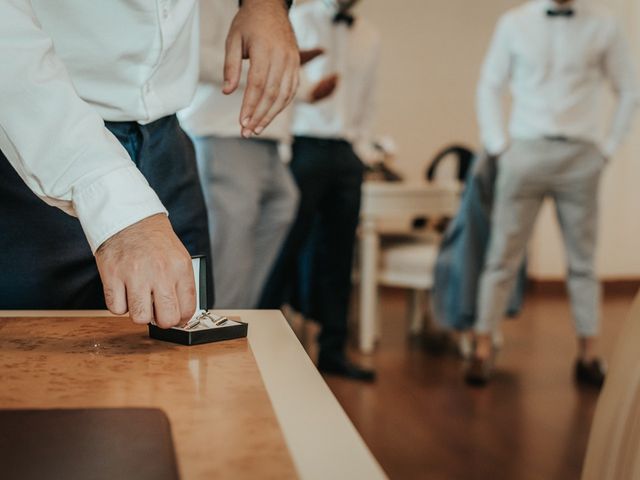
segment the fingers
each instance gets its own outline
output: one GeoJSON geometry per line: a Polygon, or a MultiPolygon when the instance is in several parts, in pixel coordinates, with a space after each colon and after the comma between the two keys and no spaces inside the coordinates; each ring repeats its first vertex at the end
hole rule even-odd
{"type": "Polygon", "coordinates": [[[196,310],[197,302],[194,277],[192,272],[185,278],[184,278],[176,284],[176,290],[181,322],[185,322],[191,319],[196,310]]]}
{"type": "MultiPolygon", "coordinates": [[[[258,121],[258,125],[254,130],[256,134],[260,134],[270,123],[275,117],[279,113],[288,105],[292,98],[295,91],[295,86],[297,83],[297,76],[295,77],[288,75],[280,82],[281,86],[279,97],[272,104],[268,112],[261,117],[258,121]]],[[[255,114],[256,118],[263,112],[258,109],[255,114]]]]}
{"type": "MultiPolygon", "coordinates": [[[[247,111],[240,117],[248,121],[247,125],[243,122],[243,131],[248,130],[248,134],[254,133],[259,135],[269,124],[277,114],[283,110],[292,99],[297,87],[299,58],[291,59],[283,54],[275,54],[271,59],[267,79],[264,83],[256,77],[252,78],[258,86],[264,85],[260,99],[251,113],[247,111]]],[[[248,109],[253,105],[254,98],[250,98],[248,109]]]]}
{"type": "Polygon", "coordinates": [[[169,328],[178,325],[181,320],[180,309],[175,289],[172,286],[168,289],[164,284],[153,291],[153,303],[155,315],[155,323],[162,328],[169,328]]]}
{"type": "Polygon", "coordinates": [[[146,324],[155,320],[159,327],[168,328],[179,324],[182,319],[190,319],[195,309],[195,284],[191,258],[188,252],[175,234],[166,215],[153,215],[138,222],[115,234],[96,250],[96,263],[104,286],[105,300],[110,310],[117,314],[123,314],[128,310],[131,320],[138,324],[146,324]]]}
{"type": "Polygon", "coordinates": [[[127,301],[125,285],[120,279],[114,278],[106,281],[103,287],[104,289],[105,303],[110,312],[117,315],[124,315],[127,311],[127,301]]]}
{"type": "Polygon", "coordinates": [[[231,29],[227,38],[225,48],[224,81],[223,93],[230,94],[236,90],[239,84],[241,75],[243,55],[242,48],[242,37],[233,29],[231,29]]]}
{"type": "Polygon", "coordinates": [[[144,325],[154,321],[153,306],[151,290],[145,287],[143,283],[135,284],[133,283],[127,286],[127,300],[129,315],[131,319],[134,323],[144,325]]]}
{"type": "MultiPolygon", "coordinates": [[[[251,63],[248,74],[247,84],[240,113],[240,121],[242,128],[242,135],[247,138],[252,134],[257,124],[254,120],[254,115],[259,103],[265,92],[268,80],[272,82],[278,73],[275,69],[270,78],[270,67],[266,52],[256,52],[251,58],[251,63]]],[[[271,82],[269,85],[271,98],[274,95],[273,90],[274,86],[271,82]]],[[[275,93],[274,102],[277,97],[278,88],[275,93]]]]}

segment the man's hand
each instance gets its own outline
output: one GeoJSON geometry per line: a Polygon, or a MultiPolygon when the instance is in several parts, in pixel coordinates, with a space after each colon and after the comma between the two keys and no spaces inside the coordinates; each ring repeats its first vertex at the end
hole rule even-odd
{"type": "Polygon", "coordinates": [[[115,314],[123,314],[128,311],[133,323],[146,324],[154,320],[159,327],[168,328],[189,320],[195,311],[196,305],[195,283],[190,255],[175,234],[165,214],[159,214],[147,218],[121,231],[110,238],[97,250],[95,257],[103,284],[106,304],[109,310],[115,314]]]}
{"type": "Polygon", "coordinates": [[[299,55],[300,53],[300,65],[304,65],[319,56],[325,53],[324,49],[320,48],[314,48],[312,49],[304,50],[300,50],[299,55]]]}
{"type": "Polygon", "coordinates": [[[241,134],[247,138],[254,134],[260,134],[278,113],[283,110],[294,97],[298,84],[298,72],[300,64],[300,56],[294,34],[288,18],[288,13],[283,0],[244,0],[240,9],[233,21],[227,36],[224,73],[225,82],[223,92],[228,95],[237,89],[240,80],[243,59],[250,59],[247,83],[240,115],[241,134]]]}
{"type": "Polygon", "coordinates": [[[338,74],[332,74],[320,80],[313,88],[310,95],[310,103],[315,103],[328,97],[334,92],[338,84],[339,78],[338,74]]]}

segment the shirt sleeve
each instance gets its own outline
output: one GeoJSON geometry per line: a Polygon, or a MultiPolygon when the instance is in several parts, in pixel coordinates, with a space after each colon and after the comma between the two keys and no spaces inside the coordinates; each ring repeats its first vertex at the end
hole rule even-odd
{"type": "Polygon", "coordinates": [[[477,91],[477,113],[482,142],[489,153],[494,154],[499,154],[506,148],[508,141],[503,118],[503,94],[509,80],[511,72],[511,59],[508,17],[503,17],[499,22],[483,66],[477,91]]]}
{"type": "Polygon", "coordinates": [[[29,0],[5,0],[0,3],[0,63],[3,67],[0,82],[0,149],[30,189],[45,202],[78,217],[93,252],[110,236],[148,216],[166,211],[157,196],[116,139],[105,127],[99,115],[77,95],[66,69],[54,52],[52,40],[40,27],[29,0]]]}
{"type": "Polygon", "coordinates": [[[618,98],[617,108],[616,108],[607,138],[602,148],[603,154],[607,157],[613,156],[630,129],[640,98],[634,61],[630,52],[629,46],[621,26],[615,22],[610,46],[605,54],[604,63],[604,69],[618,98]]]}

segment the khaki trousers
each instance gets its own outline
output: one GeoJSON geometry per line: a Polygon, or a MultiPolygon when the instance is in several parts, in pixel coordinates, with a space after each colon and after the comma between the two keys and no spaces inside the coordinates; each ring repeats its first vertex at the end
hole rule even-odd
{"type": "Polygon", "coordinates": [[[502,318],[538,214],[544,199],[549,196],[554,202],[558,220],[563,236],[567,260],[567,281],[576,328],[579,336],[586,337],[597,335],[599,331],[600,309],[600,287],[595,275],[594,263],[598,217],[598,198],[599,182],[605,159],[595,145],[583,141],[541,139],[537,140],[515,140],[509,150],[500,158],[492,218],[491,234],[485,267],[480,281],[478,319],[475,328],[477,332],[485,334],[493,332],[502,318]]]}

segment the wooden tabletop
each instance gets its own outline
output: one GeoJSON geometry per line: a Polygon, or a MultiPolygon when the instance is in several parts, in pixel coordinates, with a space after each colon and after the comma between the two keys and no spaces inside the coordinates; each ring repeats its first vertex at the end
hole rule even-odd
{"type": "Polygon", "coordinates": [[[182,478],[385,478],[384,474],[320,376],[280,313],[276,311],[215,312],[239,316],[249,324],[249,338],[213,344],[188,347],[148,339],[146,328],[134,325],[125,318],[107,316],[104,312],[19,312],[0,312],[0,342],[0,408],[156,407],[165,410],[171,423],[182,478]]]}

